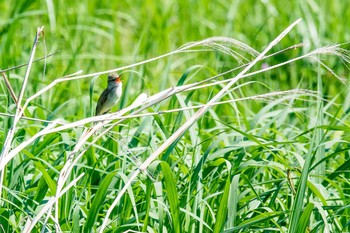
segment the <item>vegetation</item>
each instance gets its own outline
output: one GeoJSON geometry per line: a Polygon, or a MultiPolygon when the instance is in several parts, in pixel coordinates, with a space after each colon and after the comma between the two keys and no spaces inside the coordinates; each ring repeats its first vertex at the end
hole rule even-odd
{"type": "Polygon", "coordinates": [[[307,0],[291,1],[141,1],[55,1],[8,0],[0,2],[0,100],[0,148],[0,232],[274,232],[350,232],[350,172],[350,123],[349,64],[347,20],[350,16],[346,1],[329,1],[322,3],[307,0]],[[110,72],[123,74],[123,96],[111,114],[93,117],[96,102],[110,72]]]}

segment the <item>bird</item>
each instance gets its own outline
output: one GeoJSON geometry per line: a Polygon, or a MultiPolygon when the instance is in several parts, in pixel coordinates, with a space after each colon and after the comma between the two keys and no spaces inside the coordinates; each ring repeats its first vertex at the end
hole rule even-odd
{"type": "Polygon", "coordinates": [[[112,73],[108,75],[108,79],[107,84],[108,82],[107,88],[103,91],[98,100],[96,107],[95,116],[102,115],[108,113],[113,106],[116,105],[120,98],[122,94],[122,86],[121,77],[122,75],[118,76],[116,73],[112,73]]]}

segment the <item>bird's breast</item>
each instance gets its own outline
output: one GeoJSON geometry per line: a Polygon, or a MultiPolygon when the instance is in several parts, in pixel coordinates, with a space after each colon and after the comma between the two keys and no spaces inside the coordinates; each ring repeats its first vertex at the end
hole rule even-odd
{"type": "Polygon", "coordinates": [[[119,85],[114,87],[113,87],[109,94],[108,99],[111,103],[116,103],[122,94],[122,90],[121,85],[119,85]]]}

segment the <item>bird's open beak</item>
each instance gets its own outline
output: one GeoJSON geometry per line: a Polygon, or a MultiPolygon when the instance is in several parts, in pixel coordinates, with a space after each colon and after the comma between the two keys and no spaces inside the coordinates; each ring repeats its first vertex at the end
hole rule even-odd
{"type": "Polygon", "coordinates": [[[117,77],[115,82],[117,82],[117,83],[121,82],[121,78],[123,75],[122,73],[121,75],[117,77]]]}

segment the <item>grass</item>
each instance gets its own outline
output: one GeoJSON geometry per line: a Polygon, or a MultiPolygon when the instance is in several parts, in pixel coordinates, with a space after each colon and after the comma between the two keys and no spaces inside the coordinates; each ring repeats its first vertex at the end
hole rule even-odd
{"type": "Polygon", "coordinates": [[[82,2],[9,0],[0,3],[0,10],[5,13],[0,16],[0,65],[21,105],[18,109],[3,78],[1,80],[0,132],[2,155],[0,162],[1,180],[0,232],[34,232],[43,231],[66,232],[335,232],[349,232],[349,95],[348,44],[336,45],[348,41],[350,35],[346,30],[348,11],[345,3],[339,2],[316,3],[311,1],[279,2],[236,1],[229,4],[225,1],[170,1],[160,4],[141,1],[111,4],[101,1],[82,2]],[[91,118],[99,94],[105,86],[105,74],[112,70],[125,75],[124,94],[113,114],[91,118]],[[301,16],[302,21],[295,27],[263,57],[262,53],[279,34],[301,16]],[[36,28],[44,25],[44,34],[40,33],[38,46],[31,52],[36,28]],[[32,63],[29,58],[37,59],[53,53],[49,58],[32,63]],[[6,70],[29,62],[31,65],[6,70]],[[19,118],[22,108],[26,118],[19,118]],[[29,80],[23,88],[23,77],[29,80]],[[101,121],[92,127],[91,121],[101,121]],[[23,89],[23,99],[19,94],[23,89]]]}

